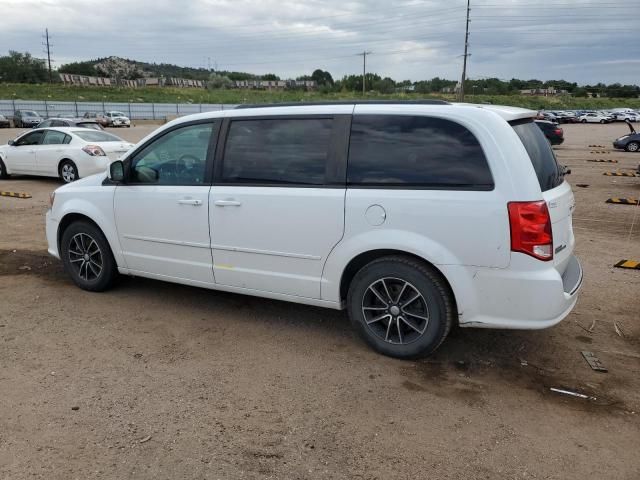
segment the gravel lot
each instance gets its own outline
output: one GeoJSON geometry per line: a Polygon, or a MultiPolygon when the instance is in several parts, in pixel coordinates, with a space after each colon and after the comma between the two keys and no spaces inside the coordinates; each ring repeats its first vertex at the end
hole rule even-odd
{"type": "MultiPolygon", "coordinates": [[[[60,184],[58,180],[18,176],[0,183],[0,190],[31,192],[33,199],[0,198],[0,479],[212,479],[261,478],[302,479],[330,478],[395,479],[640,479],[640,271],[611,268],[619,259],[640,259],[640,208],[603,203],[608,197],[640,197],[640,178],[602,176],[603,171],[636,169],[640,154],[610,152],[611,140],[627,131],[625,124],[564,126],[567,142],[556,149],[561,162],[569,166],[577,202],[574,226],[587,279],[575,311],[555,329],[529,332],[455,329],[434,357],[416,362],[399,361],[374,354],[351,332],[345,313],[140,279],[124,279],[115,290],[99,294],[80,291],[64,274],[60,264],[47,256],[43,222],[50,192],[60,184]],[[595,351],[610,373],[592,372],[579,352],[595,351]],[[551,393],[548,387],[564,387],[597,397],[594,402],[551,393]],[[618,164],[586,162],[598,158],[618,159],[618,164]],[[638,213],[634,234],[628,234],[634,213],[638,213]]],[[[115,132],[136,142],[155,127],[143,126],[115,132]]],[[[0,130],[1,143],[15,136],[18,130],[0,130]]]]}

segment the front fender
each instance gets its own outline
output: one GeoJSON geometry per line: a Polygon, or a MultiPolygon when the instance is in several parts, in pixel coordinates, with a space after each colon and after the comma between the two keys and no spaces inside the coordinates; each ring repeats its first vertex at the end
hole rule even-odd
{"type": "MultiPolygon", "coordinates": [[[[113,210],[113,194],[116,187],[104,187],[106,190],[99,192],[94,192],[90,201],[86,199],[75,197],[64,200],[57,205],[54,211],[55,218],[58,222],[58,243],[61,235],[60,226],[63,222],[64,218],[70,215],[79,215],[86,216],[98,226],[106,237],[115,259],[117,265],[121,268],[128,268],[122,252],[115,226],[115,220],[113,210]]],[[[56,196],[56,203],[59,201],[56,196]]]]}
{"type": "Polygon", "coordinates": [[[409,231],[393,229],[386,230],[368,230],[352,237],[336,246],[328,257],[323,270],[321,285],[321,299],[340,303],[340,285],[343,273],[351,260],[361,254],[375,250],[395,250],[415,255],[436,266],[441,265],[461,265],[462,261],[443,245],[428,238],[409,231]]]}

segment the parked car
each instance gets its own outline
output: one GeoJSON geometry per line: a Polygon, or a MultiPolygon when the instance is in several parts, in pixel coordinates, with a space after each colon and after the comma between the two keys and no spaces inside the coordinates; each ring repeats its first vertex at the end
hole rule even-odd
{"type": "Polygon", "coordinates": [[[355,328],[374,349],[387,355],[406,358],[432,353],[442,342],[455,322],[464,327],[537,329],[553,326],[573,309],[582,280],[582,268],[573,253],[575,240],[572,229],[573,194],[547,140],[532,119],[536,112],[512,107],[452,104],[435,101],[409,104],[353,103],[246,108],[181,117],[154,131],[119,161],[112,162],[108,174],[96,175],[57,189],[52,195],[46,222],[49,253],[61,259],[73,281],[86,291],[108,290],[120,273],[331,308],[346,308],[355,328]]]}
{"type": "Polygon", "coordinates": [[[115,127],[125,127],[130,128],[130,120],[124,113],[116,111],[110,111],[105,113],[105,117],[109,118],[110,126],[115,127]]]}
{"type": "Polygon", "coordinates": [[[563,131],[556,123],[542,120],[535,120],[535,122],[552,145],[559,145],[564,142],[563,131]]]}
{"type": "Polygon", "coordinates": [[[618,121],[625,121],[636,122],[640,121],[640,115],[634,112],[616,112],[615,114],[614,112],[615,120],[618,121]]]}
{"type": "Polygon", "coordinates": [[[630,134],[625,135],[618,138],[613,142],[613,146],[617,149],[621,149],[625,150],[629,152],[640,152],[640,134],[635,131],[635,130],[629,121],[626,122],[630,130],[630,134]]]}
{"type": "Polygon", "coordinates": [[[64,127],[73,127],[88,128],[96,130],[103,130],[103,128],[96,120],[82,119],[56,118],[50,118],[38,124],[37,128],[64,127]]]}
{"type": "Polygon", "coordinates": [[[29,110],[16,110],[14,113],[14,124],[16,128],[32,128],[38,125],[43,119],[37,112],[29,110]]]}
{"type": "Polygon", "coordinates": [[[580,123],[599,123],[603,124],[605,123],[609,123],[613,121],[611,117],[604,114],[598,113],[587,113],[579,117],[580,123]]]}
{"type": "Polygon", "coordinates": [[[550,112],[549,112],[542,111],[538,113],[537,118],[543,120],[555,122],[557,122],[557,118],[556,115],[550,112]]]}
{"type": "Polygon", "coordinates": [[[98,123],[104,128],[105,128],[111,125],[111,119],[104,114],[95,112],[84,112],[82,119],[90,119],[94,120],[98,123]]]}
{"type": "Polygon", "coordinates": [[[10,140],[7,145],[0,146],[0,178],[6,178],[12,174],[22,174],[59,177],[66,183],[97,173],[105,171],[110,161],[115,160],[133,146],[133,145],[110,133],[93,129],[70,127],[58,127],[32,130],[19,136],[14,140],[10,140]]]}
{"type": "Polygon", "coordinates": [[[0,114],[0,128],[9,128],[10,126],[10,120],[5,117],[4,115],[0,114]]]}

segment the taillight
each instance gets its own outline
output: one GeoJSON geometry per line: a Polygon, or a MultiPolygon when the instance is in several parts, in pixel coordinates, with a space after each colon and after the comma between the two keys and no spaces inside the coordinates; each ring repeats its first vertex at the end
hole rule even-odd
{"type": "Polygon", "coordinates": [[[52,208],[54,203],[55,197],[55,191],[51,192],[50,191],[49,198],[50,208],[52,208]]]}
{"type": "Polygon", "coordinates": [[[105,152],[104,151],[100,146],[94,145],[87,145],[81,149],[88,154],[92,156],[106,156],[105,152]]]}
{"type": "Polygon", "coordinates": [[[511,251],[524,253],[543,261],[550,261],[553,257],[553,241],[551,221],[548,209],[545,201],[536,201],[534,202],[509,202],[508,207],[511,237],[511,251]]]}
{"type": "Polygon", "coordinates": [[[556,130],[555,128],[554,133],[557,135],[561,136],[563,134],[563,130],[559,128],[557,129],[556,130]]]}

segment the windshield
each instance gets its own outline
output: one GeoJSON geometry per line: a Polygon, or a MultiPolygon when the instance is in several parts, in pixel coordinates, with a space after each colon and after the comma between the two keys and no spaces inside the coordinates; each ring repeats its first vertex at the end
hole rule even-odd
{"type": "Polygon", "coordinates": [[[23,116],[30,117],[36,117],[39,115],[35,112],[31,111],[23,111],[22,114],[23,116]]]}
{"type": "Polygon", "coordinates": [[[542,192],[550,190],[562,184],[564,177],[551,146],[541,130],[533,121],[530,120],[511,122],[513,128],[520,138],[529,156],[537,176],[542,192]]]}
{"type": "Polygon", "coordinates": [[[74,131],[73,133],[82,139],[89,142],[123,142],[124,140],[112,134],[106,132],[100,131],[90,131],[74,131]]]}
{"type": "Polygon", "coordinates": [[[119,117],[124,117],[125,115],[125,114],[121,112],[114,111],[109,113],[111,114],[109,115],[119,117]]]}

